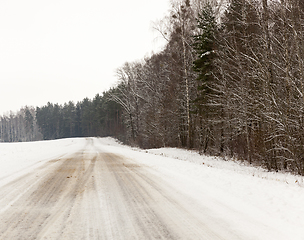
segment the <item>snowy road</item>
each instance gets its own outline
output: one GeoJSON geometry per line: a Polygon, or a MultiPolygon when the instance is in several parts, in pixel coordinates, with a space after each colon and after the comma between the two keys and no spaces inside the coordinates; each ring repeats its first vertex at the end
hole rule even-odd
{"type": "MultiPolygon", "coordinates": [[[[12,202],[11,206],[1,212],[0,239],[7,239],[151,239],[227,239],[227,235],[219,235],[197,216],[197,209],[192,207],[189,201],[161,180],[151,174],[149,170],[121,156],[104,152],[93,145],[91,138],[85,148],[63,159],[54,159],[45,163],[35,171],[27,174],[4,186],[0,189],[2,201],[12,202]]],[[[229,233],[231,239],[238,239],[233,233],[229,233]]]]}
{"type": "MultiPolygon", "coordinates": [[[[142,161],[110,151],[108,146],[97,139],[83,139],[83,145],[76,151],[43,162],[34,168],[30,168],[4,184],[0,185],[0,239],[161,239],[204,239],[208,240],[225,239],[286,239],[274,229],[270,229],[261,222],[255,222],[247,216],[238,213],[232,208],[223,204],[226,200],[218,199],[212,202],[206,191],[206,197],[199,201],[184,191],[179,191],[178,184],[171,184],[167,176],[163,175],[157,168],[142,164],[142,161]],[[232,222],[235,217],[240,224],[252,224],[253,230],[263,228],[261,235],[255,235],[249,230],[240,231],[232,222]],[[219,217],[214,209],[226,213],[233,213],[233,216],[219,217]],[[263,231],[269,231],[271,235],[263,236],[263,231]]],[[[185,185],[180,187],[185,190],[185,185]]]]}

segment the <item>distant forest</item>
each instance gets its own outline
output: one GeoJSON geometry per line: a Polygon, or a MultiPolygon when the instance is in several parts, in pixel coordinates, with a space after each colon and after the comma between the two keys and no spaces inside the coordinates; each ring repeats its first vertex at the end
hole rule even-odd
{"type": "Polygon", "coordinates": [[[48,103],[44,106],[35,108],[31,107],[22,108],[17,114],[12,113],[8,116],[4,116],[0,118],[0,139],[4,142],[16,142],[42,140],[50,140],[54,139],[75,137],[104,136],[112,136],[123,139],[124,131],[124,127],[121,116],[122,112],[120,105],[113,101],[109,101],[109,94],[116,90],[111,90],[100,96],[98,93],[93,100],[86,98],[76,104],[71,101],[63,105],[48,103]]]}
{"type": "Polygon", "coordinates": [[[2,117],[0,124],[0,138],[4,141],[22,141],[68,137],[93,136],[113,136],[129,144],[145,148],[166,147],[179,147],[198,150],[202,153],[240,159],[275,171],[282,170],[304,175],[304,1],[298,0],[271,1],[267,0],[230,0],[225,1],[189,0],[173,0],[168,15],[155,24],[155,28],[167,42],[163,50],[139,61],[126,63],[117,70],[118,85],[92,100],[86,99],[76,104],[72,102],[61,105],[49,103],[45,106],[37,108],[23,108],[19,113],[2,117]]]}

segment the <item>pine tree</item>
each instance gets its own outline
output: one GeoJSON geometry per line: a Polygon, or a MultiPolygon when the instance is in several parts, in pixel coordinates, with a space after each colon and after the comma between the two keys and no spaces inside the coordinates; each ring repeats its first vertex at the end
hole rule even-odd
{"type": "MultiPolygon", "coordinates": [[[[193,36],[194,41],[193,45],[197,58],[193,63],[193,70],[197,73],[198,89],[198,95],[194,102],[200,119],[201,131],[201,147],[204,152],[206,152],[207,148],[215,138],[214,123],[213,119],[216,114],[221,114],[221,112],[218,104],[215,104],[218,92],[216,90],[216,80],[212,72],[214,67],[213,62],[216,56],[215,51],[215,35],[217,27],[215,17],[211,5],[207,4],[197,18],[197,23],[198,33],[193,36]]],[[[224,151],[223,150],[221,145],[220,152],[224,151]]],[[[214,145],[215,141],[211,144],[214,145]]]]}
{"type": "Polygon", "coordinates": [[[215,56],[214,47],[214,43],[215,41],[214,36],[216,27],[216,23],[214,15],[211,7],[208,3],[197,19],[199,32],[198,34],[194,36],[194,48],[198,57],[194,62],[194,71],[198,73],[197,79],[200,83],[198,89],[200,93],[196,101],[199,108],[203,107],[206,112],[206,107],[210,102],[210,98],[213,92],[212,89],[213,89],[212,85],[214,81],[212,73],[213,66],[212,62],[215,56]]]}

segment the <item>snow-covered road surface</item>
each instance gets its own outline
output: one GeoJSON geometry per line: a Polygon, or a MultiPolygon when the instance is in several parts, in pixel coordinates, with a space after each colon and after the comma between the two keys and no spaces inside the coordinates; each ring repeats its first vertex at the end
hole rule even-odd
{"type": "MultiPolygon", "coordinates": [[[[0,177],[0,239],[204,239],[208,240],[225,239],[263,239],[267,240],[292,239],[303,239],[296,225],[294,229],[274,217],[237,197],[229,195],[221,189],[214,189],[205,182],[197,181],[159,164],[161,157],[119,146],[112,146],[107,139],[88,138],[84,139],[64,140],[61,144],[53,146],[52,154],[48,153],[51,158],[43,157],[43,148],[50,149],[54,143],[41,145],[40,160],[28,160],[28,166],[24,163],[20,167],[8,168],[0,177]]],[[[186,168],[187,163],[176,160],[176,165],[184,164],[186,168]]],[[[17,149],[11,145],[7,145],[8,149],[17,149]]],[[[20,162],[15,156],[12,161],[20,162]]],[[[21,153],[27,152],[24,148],[21,153]]]]}

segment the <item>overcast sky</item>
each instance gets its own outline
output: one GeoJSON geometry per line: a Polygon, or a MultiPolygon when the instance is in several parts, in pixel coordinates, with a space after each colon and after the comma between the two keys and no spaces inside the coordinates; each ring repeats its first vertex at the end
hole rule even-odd
{"type": "Polygon", "coordinates": [[[162,43],[158,33],[152,30],[153,22],[164,17],[169,9],[169,0],[119,0],[113,1],[85,0],[0,0],[0,115],[10,110],[15,111],[26,105],[35,107],[44,105],[49,102],[62,104],[71,100],[75,102],[79,101],[86,97],[92,98],[97,94],[109,89],[116,82],[115,70],[127,61],[139,60],[153,51],[158,51],[162,43]]]}

